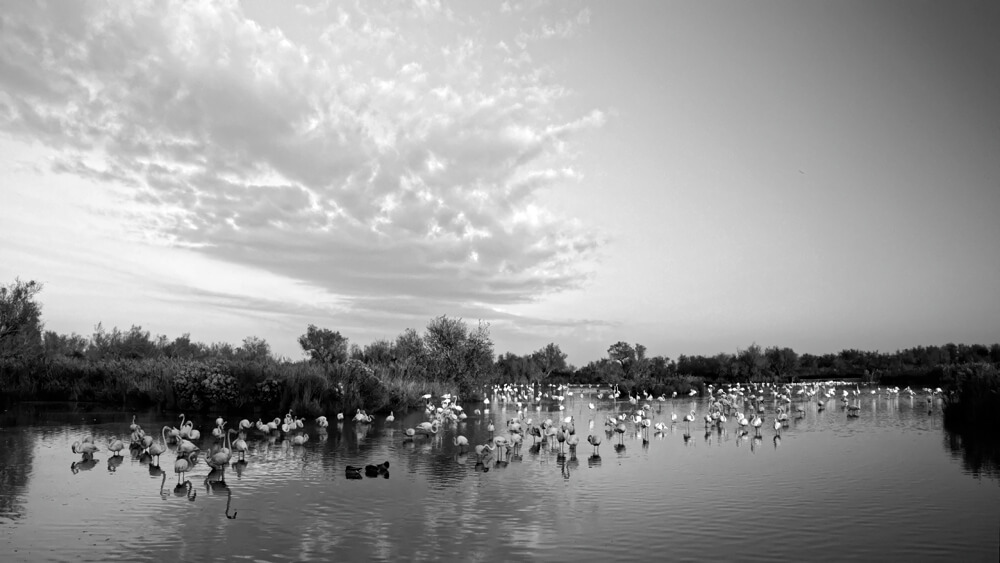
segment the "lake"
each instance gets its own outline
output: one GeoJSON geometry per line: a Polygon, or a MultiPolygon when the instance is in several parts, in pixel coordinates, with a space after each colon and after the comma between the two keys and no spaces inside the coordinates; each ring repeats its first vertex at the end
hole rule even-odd
{"type": "MultiPolygon", "coordinates": [[[[201,457],[179,487],[172,445],[157,465],[125,447],[120,457],[108,451],[108,439],[115,435],[127,443],[134,420],[159,443],[163,425],[179,426],[178,413],[135,412],[91,405],[16,403],[0,416],[0,561],[160,560],[351,561],[454,560],[458,561],[802,560],[996,561],[1000,558],[1000,485],[995,474],[970,464],[958,438],[944,429],[941,398],[837,387],[837,396],[823,402],[793,394],[788,424],[778,433],[773,428],[776,407],[784,404],[769,392],[759,438],[751,425],[743,437],[734,416],[706,430],[707,397],[638,401],[608,398],[608,388],[552,389],[539,403],[522,403],[523,410],[495,395],[490,404],[462,403],[467,420],[443,423],[434,435],[408,438],[406,431],[429,419],[425,411],[397,414],[395,422],[376,415],[373,423],[337,422],[332,412],[328,429],[306,419],[304,429],[265,435],[253,428],[247,432],[246,462],[238,463],[234,454],[222,482],[201,457]],[[508,419],[519,418],[523,427],[572,416],[579,444],[574,452],[547,445],[533,447],[527,434],[519,454],[498,449],[482,461],[471,446],[466,454],[453,442],[458,434],[474,445],[505,435],[508,419]],[[624,432],[608,431],[607,417],[629,416],[648,403],[645,417],[664,426],[643,431],[641,423],[625,422],[624,432]],[[99,450],[91,460],[72,452],[72,444],[91,435],[99,450]],[[348,475],[346,467],[390,463],[373,476],[348,475]],[[592,433],[602,438],[598,456],[586,439],[592,433]],[[294,434],[309,434],[303,446],[292,443],[294,434]],[[852,390],[848,404],[840,397],[844,389],[852,390]],[[683,422],[694,409],[696,422],[683,422]]],[[[194,415],[202,450],[210,451],[215,416],[194,415]]]]}

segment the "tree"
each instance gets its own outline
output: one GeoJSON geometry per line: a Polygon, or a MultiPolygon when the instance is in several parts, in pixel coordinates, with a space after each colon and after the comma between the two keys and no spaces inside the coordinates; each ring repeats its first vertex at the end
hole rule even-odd
{"type": "Polygon", "coordinates": [[[770,371],[775,375],[781,377],[795,371],[798,367],[798,355],[790,348],[779,348],[775,346],[766,348],[764,353],[767,365],[770,371]]]}
{"type": "Polygon", "coordinates": [[[34,300],[42,288],[42,284],[32,281],[25,282],[16,277],[14,283],[0,286],[0,358],[26,358],[39,354],[43,351],[42,340],[41,306],[34,300]]]}
{"type": "Polygon", "coordinates": [[[426,349],[423,338],[413,328],[408,328],[402,334],[398,336],[393,346],[393,352],[396,361],[405,365],[407,369],[414,368],[421,369],[425,367],[426,359],[426,349]]]}
{"type": "Polygon", "coordinates": [[[610,346],[608,350],[608,355],[611,360],[616,361],[623,366],[630,363],[636,359],[636,350],[630,345],[622,340],[610,346]]]}
{"type": "Polygon", "coordinates": [[[241,359],[253,361],[264,361],[270,359],[271,350],[269,345],[265,339],[254,336],[245,337],[241,345],[236,352],[237,356],[241,359]]]}
{"type": "Polygon", "coordinates": [[[489,335],[489,325],[481,321],[475,330],[470,330],[462,319],[453,319],[446,316],[434,318],[428,325],[423,339],[427,357],[427,368],[430,376],[441,380],[457,382],[460,394],[466,394],[478,384],[488,380],[492,375],[494,367],[493,352],[493,344],[489,335]]]}
{"type": "Polygon", "coordinates": [[[75,333],[68,335],[61,335],[53,331],[45,331],[43,340],[46,357],[51,358],[59,356],[65,356],[77,358],[83,358],[88,344],[86,338],[75,333]]]}
{"type": "Polygon", "coordinates": [[[740,375],[747,381],[754,381],[759,378],[765,365],[765,361],[763,353],[760,346],[754,343],[745,350],[738,350],[736,356],[736,362],[739,368],[740,375]]]}
{"type": "Polygon", "coordinates": [[[520,356],[509,352],[498,356],[496,363],[497,381],[504,383],[529,383],[538,381],[544,376],[537,362],[530,356],[520,356]]]}
{"type": "Polygon", "coordinates": [[[531,358],[538,367],[542,373],[543,377],[547,378],[555,371],[565,370],[567,366],[566,362],[567,354],[563,353],[557,344],[550,343],[532,354],[531,358]]]}
{"type": "Polygon", "coordinates": [[[326,329],[321,329],[311,324],[307,328],[306,334],[299,336],[298,341],[304,352],[308,354],[313,361],[323,363],[342,363],[348,359],[348,339],[337,332],[326,329]]]}
{"type": "Polygon", "coordinates": [[[384,339],[379,339],[365,346],[362,353],[365,363],[372,365],[388,365],[392,363],[393,359],[393,347],[392,343],[384,339]]]}

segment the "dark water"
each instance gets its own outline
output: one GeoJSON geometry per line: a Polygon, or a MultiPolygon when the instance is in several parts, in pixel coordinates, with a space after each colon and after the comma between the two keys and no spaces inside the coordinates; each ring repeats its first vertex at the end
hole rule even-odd
{"type": "MultiPolygon", "coordinates": [[[[325,434],[309,419],[305,446],[292,445],[290,437],[249,431],[246,463],[228,467],[224,484],[206,482],[210,469],[202,459],[186,477],[192,486],[175,491],[174,452],[163,453],[159,469],[125,449],[122,458],[112,458],[106,444],[112,435],[127,441],[132,414],[67,405],[19,404],[0,415],[0,561],[217,560],[279,561],[338,560],[576,561],[609,560],[825,560],[997,561],[1000,556],[1000,487],[995,474],[970,464],[959,439],[944,430],[940,401],[919,397],[862,396],[860,416],[851,419],[837,399],[821,412],[814,401],[802,404],[806,413],[776,436],[768,413],[759,438],[738,436],[735,420],[707,432],[702,421],[708,402],[701,398],[651,401],[651,420],[668,424],[662,433],[650,428],[647,442],[631,422],[622,436],[605,434],[605,417],[636,409],[626,401],[611,402],[576,388],[572,396],[564,392],[564,411],[551,398],[529,406],[524,418],[558,420],[572,415],[582,443],[564,456],[547,446],[532,450],[529,436],[519,456],[478,466],[476,453],[460,454],[452,439],[461,433],[474,445],[489,440],[488,423],[492,419],[500,436],[518,408],[494,402],[488,415],[472,413],[484,404],[464,404],[467,421],[443,425],[436,436],[406,440],[405,431],[428,418],[422,410],[388,423],[380,415],[371,425],[332,421],[325,434]],[[390,462],[388,474],[348,480],[345,466],[390,462]],[[71,451],[71,444],[90,435],[101,449],[89,465],[71,451]],[[672,411],[681,419],[692,408],[698,413],[695,423],[669,425],[672,411]],[[585,437],[592,432],[603,438],[597,457],[585,437]]],[[[163,425],[179,425],[174,415],[138,414],[137,423],[156,436],[163,425]]],[[[197,416],[203,450],[211,447],[213,419],[197,416]]]]}

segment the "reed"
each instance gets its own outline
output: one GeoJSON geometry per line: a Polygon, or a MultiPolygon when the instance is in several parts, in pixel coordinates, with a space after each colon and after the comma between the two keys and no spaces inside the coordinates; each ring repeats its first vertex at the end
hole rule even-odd
{"type": "Polygon", "coordinates": [[[945,410],[946,420],[956,427],[973,427],[993,423],[996,413],[1000,411],[1000,372],[995,365],[984,363],[951,366],[946,366],[943,371],[942,385],[946,390],[947,403],[945,410]]]}
{"type": "Polygon", "coordinates": [[[256,413],[293,410],[297,415],[309,416],[360,409],[376,412],[393,410],[402,411],[423,405],[422,395],[454,393],[454,383],[429,380],[422,371],[409,370],[403,365],[368,365],[355,359],[334,365],[305,361],[289,362],[231,359],[198,360],[161,358],[133,359],[92,359],[61,356],[39,362],[29,363],[9,361],[0,362],[0,394],[9,399],[95,402],[214,412],[251,410],[256,413]]]}

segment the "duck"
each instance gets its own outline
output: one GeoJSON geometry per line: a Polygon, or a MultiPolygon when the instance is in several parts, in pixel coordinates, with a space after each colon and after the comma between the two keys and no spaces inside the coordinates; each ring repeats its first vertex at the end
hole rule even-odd
{"type": "Polygon", "coordinates": [[[368,476],[377,476],[388,471],[389,466],[389,462],[387,460],[381,464],[375,465],[370,464],[365,466],[365,474],[368,476]]]}

